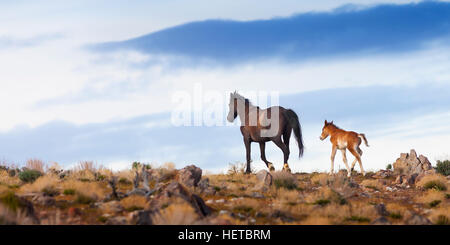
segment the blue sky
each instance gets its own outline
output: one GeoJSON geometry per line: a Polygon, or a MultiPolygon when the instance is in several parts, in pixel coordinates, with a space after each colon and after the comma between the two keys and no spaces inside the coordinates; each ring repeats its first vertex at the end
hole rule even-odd
{"type": "MultiPolygon", "coordinates": [[[[56,162],[68,167],[79,161],[90,160],[117,169],[126,167],[135,160],[160,164],[171,160],[179,167],[194,163],[212,172],[224,171],[229,163],[245,161],[245,151],[238,127],[174,127],[170,122],[170,114],[175,105],[171,101],[171,96],[178,91],[192,92],[195,85],[200,84],[204,90],[249,92],[254,91],[279,91],[281,105],[295,110],[299,115],[304,130],[306,149],[304,159],[296,159],[296,144],[292,142],[291,166],[294,171],[328,171],[331,145],[318,139],[324,119],[334,120],[342,128],[366,133],[371,147],[364,149],[363,162],[367,169],[379,169],[394,161],[401,152],[407,152],[412,148],[434,160],[449,156],[445,141],[450,135],[450,101],[447,97],[450,91],[450,48],[448,42],[450,31],[450,3],[443,1],[317,1],[309,3],[296,1],[278,1],[275,7],[272,1],[209,1],[200,5],[194,1],[135,1],[131,4],[120,1],[0,1],[0,62],[1,72],[0,111],[4,116],[0,124],[0,159],[21,164],[31,157],[56,162]]],[[[281,152],[273,144],[267,147],[268,157],[279,168],[283,162],[281,152]]],[[[254,165],[258,169],[263,168],[256,143],[252,148],[254,165]]],[[[336,165],[341,161],[338,153],[336,165]]]]}

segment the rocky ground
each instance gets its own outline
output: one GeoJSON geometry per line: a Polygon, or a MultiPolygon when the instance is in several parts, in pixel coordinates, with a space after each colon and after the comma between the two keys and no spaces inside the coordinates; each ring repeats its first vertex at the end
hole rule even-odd
{"type": "Polygon", "coordinates": [[[325,173],[306,173],[268,172],[263,170],[246,176],[238,166],[233,166],[227,174],[214,175],[206,174],[199,168],[193,165],[177,170],[169,164],[157,168],[135,163],[132,169],[126,171],[112,172],[106,169],[97,169],[89,164],[82,164],[80,168],[69,171],[62,171],[56,168],[44,169],[36,166],[42,175],[33,181],[24,178],[24,171],[6,167],[0,168],[0,224],[201,224],[378,224],[450,224],[450,177],[438,174],[425,156],[418,156],[413,150],[408,154],[402,154],[393,165],[394,170],[383,170],[363,176],[355,171],[349,179],[345,170],[331,176],[325,173]]]}

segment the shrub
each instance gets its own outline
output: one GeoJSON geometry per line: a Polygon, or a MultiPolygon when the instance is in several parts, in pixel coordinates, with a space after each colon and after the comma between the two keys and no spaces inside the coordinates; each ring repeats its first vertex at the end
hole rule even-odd
{"type": "Polygon", "coordinates": [[[439,191],[443,191],[447,190],[447,189],[445,184],[439,181],[429,181],[424,184],[424,188],[427,189],[434,189],[439,191]]]}
{"type": "Polygon", "coordinates": [[[19,199],[13,192],[10,191],[0,196],[0,202],[1,202],[10,209],[15,212],[21,205],[21,203],[19,199]]]}
{"type": "Polygon", "coordinates": [[[370,222],[370,219],[365,217],[359,216],[355,216],[357,215],[346,218],[347,221],[354,221],[362,223],[365,222],[370,222]]]}
{"type": "Polygon", "coordinates": [[[386,170],[391,170],[392,168],[392,164],[389,164],[386,166],[386,170]]]}
{"type": "Polygon", "coordinates": [[[29,183],[29,182],[33,182],[42,175],[42,173],[36,170],[25,170],[19,173],[19,178],[21,181],[29,183]]]}
{"type": "Polygon", "coordinates": [[[75,193],[75,189],[65,189],[63,192],[64,195],[74,195],[75,193]]]}
{"type": "Polygon", "coordinates": [[[314,204],[322,206],[324,206],[328,205],[331,201],[327,199],[319,199],[315,201],[314,204]]]}
{"type": "Polygon", "coordinates": [[[127,178],[121,177],[118,182],[121,184],[131,184],[131,180],[130,182],[127,178]]]}
{"type": "Polygon", "coordinates": [[[435,207],[439,205],[442,201],[440,200],[435,200],[429,203],[430,208],[431,207],[435,207]]]}
{"type": "Polygon", "coordinates": [[[450,221],[448,217],[444,215],[439,215],[437,218],[436,225],[450,225],[450,221]]]}
{"type": "Polygon", "coordinates": [[[79,204],[89,204],[95,201],[94,199],[86,195],[79,193],[77,193],[77,198],[76,196],[75,202],[79,204]]]}
{"type": "Polygon", "coordinates": [[[45,165],[42,160],[36,159],[28,159],[26,163],[26,168],[29,169],[39,171],[40,173],[44,173],[45,171],[45,165]]]}
{"type": "Polygon", "coordinates": [[[450,175],[450,160],[441,161],[439,160],[437,161],[436,170],[437,172],[445,176],[446,176],[450,175]]]}
{"type": "Polygon", "coordinates": [[[297,184],[294,175],[291,174],[286,172],[275,172],[273,175],[273,182],[274,186],[278,189],[281,188],[285,188],[289,190],[293,190],[297,188],[297,184]]]}
{"type": "Polygon", "coordinates": [[[243,205],[238,205],[240,206],[235,206],[233,209],[234,212],[243,213],[249,213],[253,211],[253,208],[249,206],[243,205]]]}
{"type": "Polygon", "coordinates": [[[441,191],[447,190],[447,185],[446,187],[447,178],[440,174],[428,174],[430,175],[426,175],[421,179],[419,181],[416,185],[425,189],[433,189],[441,191]]]}
{"type": "Polygon", "coordinates": [[[398,212],[393,212],[389,214],[389,218],[390,217],[394,219],[402,219],[403,216],[398,212]]]}

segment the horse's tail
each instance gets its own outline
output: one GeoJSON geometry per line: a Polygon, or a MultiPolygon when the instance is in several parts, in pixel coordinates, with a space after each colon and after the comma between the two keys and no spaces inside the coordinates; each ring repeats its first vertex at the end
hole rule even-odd
{"type": "Polygon", "coordinates": [[[294,132],[295,137],[297,141],[299,149],[299,157],[302,157],[304,149],[304,146],[302,137],[301,126],[297,115],[293,110],[289,109],[286,109],[284,113],[285,118],[288,120],[289,124],[292,128],[294,132]]]}
{"type": "Polygon", "coordinates": [[[368,142],[365,136],[365,134],[358,134],[358,136],[362,138],[364,141],[366,146],[369,147],[368,142]]]}

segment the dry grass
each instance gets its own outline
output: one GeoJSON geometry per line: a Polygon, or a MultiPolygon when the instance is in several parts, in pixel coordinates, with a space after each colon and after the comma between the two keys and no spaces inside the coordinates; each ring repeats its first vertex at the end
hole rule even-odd
{"type": "Polygon", "coordinates": [[[94,182],[85,182],[71,179],[65,181],[61,183],[61,185],[64,190],[69,189],[73,189],[76,193],[90,198],[94,200],[100,200],[104,198],[110,191],[109,189],[104,186],[103,187],[100,183],[94,182]]]}
{"type": "Polygon", "coordinates": [[[434,224],[445,225],[450,225],[450,206],[448,205],[446,206],[440,207],[432,210],[429,217],[430,221],[434,224]]]}
{"type": "Polygon", "coordinates": [[[449,187],[447,179],[443,175],[437,174],[431,174],[423,177],[416,185],[417,186],[427,189],[447,190],[449,189],[449,187]]]}
{"type": "Polygon", "coordinates": [[[316,191],[305,195],[305,201],[308,203],[323,206],[325,206],[331,203],[344,204],[343,200],[340,194],[334,190],[329,187],[321,187],[316,191]]]}
{"type": "Polygon", "coordinates": [[[297,180],[293,174],[283,171],[278,171],[273,173],[272,172],[273,179],[273,183],[276,188],[284,188],[292,190],[297,188],[297,180]]]}
{"type": "Polygon", "coordinates": [[[445,193],[442,192],[434,189],[430,189],[422,195],[416,198],[415,199],[416,202],[426,204],[430,204],[434,202],[438,201],[442,202],[445,198],[445,193]]]}
{"type": "Polygon", "coordinates": [[[158,225],[187,225],[194,224],[199,218],[199,217],[193,208],[189,205],[183,202],[184,203],[175,203],[168,206],[167,208],[163,209],[152,217],[153,224],[158,225]]]}
{"type": "Polygon", "coordinates": [[[21,184],[22,183],[19,178],[15,177],[11,177],[8,173],[8,172],[4,170],[0,170],[0,184],[6,185],[9,186],[17,186],[21,184]]]}
{"type": "Polygon", "coordinates": [[[361,185],[367,188],[375,190],[383,190],[384,188],[384,187],[378,180],[374,179],[366,179],[361,182],[361,185]]]}
{"type": "Polygon", "coordinates": [[[38,193],[43,192],[47,194],[53,195],[58,193],[58,189],[57,189],[60,182],[60,180],[58,176],[52,174],[48,174],[38,178],[37,180],[32,183],[26,184],[20,187],[19,192],[24,193],[38,193]]]}
{"type": "Polygon", "coordinates": [[[25,167],[29,169],[36,170],[42,173],[45,173],[46,168],[46,164],[42,161],[38,159],[29,159],[28,161],[27,159],[26,165],[25,167]]]}
{"type": "Polygon", "coordinates": [[[130,211],[144,209],[147,205],[148,203],[147,198],[137,195],[132,195],[121,200],[120,203],[127,211],[130,211]]]}

